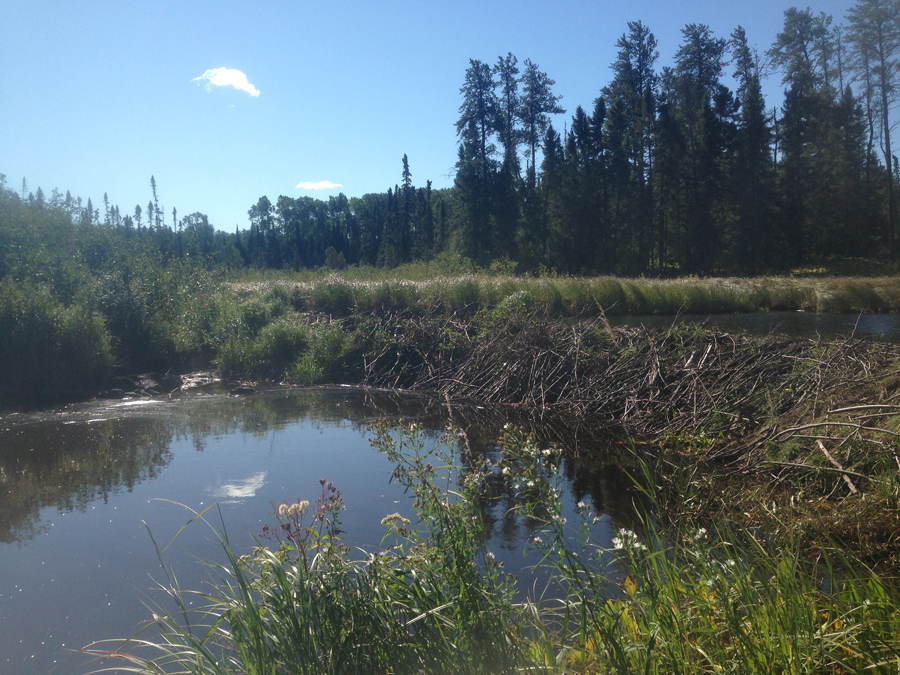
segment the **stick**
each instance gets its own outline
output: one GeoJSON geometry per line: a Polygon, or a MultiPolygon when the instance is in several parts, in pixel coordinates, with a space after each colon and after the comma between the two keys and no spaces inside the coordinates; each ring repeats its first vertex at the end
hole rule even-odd
{"type": "Polygon", "coordinates": [[[851,494],[857,494],[858,490],[839,462],[831,455],[824,445],[821,440],[817,440],[816,443],[825,456],[836,468],[842,472],[842,477],[850,489],[851,494]]]}
{"type": "Polygon", "coordinates": [[[863,474],[842,469],[836,469],[831,467],[815,466],[801,463],[797,463],[773,461],[768,461],[767,464],[792,468],[799,468],[817,471],[824,471],[836,473],[847,474],[860,478],[871,478],[863,474]]]}

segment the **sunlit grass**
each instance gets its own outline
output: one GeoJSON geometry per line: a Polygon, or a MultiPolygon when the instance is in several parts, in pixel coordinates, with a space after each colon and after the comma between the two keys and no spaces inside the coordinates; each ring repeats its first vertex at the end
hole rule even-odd
{"type": "Polygon", "coordinates": [[[612,277],[580,278],[576,277],[536,278],[472,274],[415,279],[396,277],[373,280],[359,280],[343,274],[295,278],[288,275],[270,280],[233,282],[230,287],[240,292],[264,292],[279,286],[289,289],[293,297],[311,310],[345,314],[353,310],[360,311],[438,308],[446,312],[473,311],[482,308],[492,308],[511,295],[523,291],[530,293],[540,309],[566,316],[598,313],[601,309],[608,314],[651,314],[753,312],[767,310],[800,310],[822,312],[883,312],[900,310],[900,277],[859,278],[841,277],[816,279],[783,277],[742,278],[627,279],[612,277]]]}

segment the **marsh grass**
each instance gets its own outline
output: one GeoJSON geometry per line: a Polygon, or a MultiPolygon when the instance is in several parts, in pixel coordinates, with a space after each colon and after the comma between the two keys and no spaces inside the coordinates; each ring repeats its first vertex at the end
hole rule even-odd
{"type": "Polygon", "coordinates": [[[395,277],[376,279],[354,279],[343,274],[300,278],[283,277],[276,281],[234,282],[231,287],[244,291],[254,289],[258,292],[280,286],[289,287],[295,306],[343,317],[353,312],[414,310],[421,311],[437,309],[447,313],[473,313],[480,309],[492,309],[512,295],[526,291],[534,299],[536,307],[553,315],[566,316],[597,315],[601,309],[608,314],[629,314],[726,313],[768,310],[799,310],[823,312],[879,312],[900,311],[900,277],[862,278],[825,278],[819,279],[780,277],[745,278],[623,279],[612,277],[550,277],[538,278],[475,274],[414,279],[395,277]]]}
{"type": "MultiPolygon", "coordinates": [[[[900,597],[895,584],[874,574],[845,551],[810,559],[796,541],[780,540],[721,521],[707,530],[684,524],[660,530],[653,510],[640,517],[638,532],[618,527],[611,542],[593,540],[600,517],[591,504],[579,503],[576,523],[560,517],[559,454],[518,429],[507,429],[501,438],[502,458],[495,466],[471,457],[464,467],[428,449],[422,431],[413,425],[395,429],[379,424],[372,443],[395,463],[394,477],[414,496],[415,523],[393,513],[384,519],[385,535],[377,552],[352,551],[343,544],[339,518],[343,503],[335,487],[326,483],[314,510],[304,500],[276,507],[276,524],[263,532],[273,547],[257,542],[251,554],[239,557],[223,533],[220,537],[228,562],[212,566],[220,581],[201,610],[191,609],[190,600],[199,597],[169,581],[167,589],[178,611],[153,615],[160,638],[152,640],[137,636],[104,653],[94,644],[89,652],[123,661],[133,672],[234,673],[617,673],[621,674],[782,673],[895,673],[900,665],[900,597]],[[542,565],[553,573],[558,596],[529,595],[530,580],[505,576],[486,546],[478,505],[501,483],[520,516],[545,522],[543,531],[526,544],[543,551],[542,565]],[[134,646],[150,649],[156,657],[136,657],[134,646]],[[516,589],[527,599],[515,605],[511,600],[516,589]]],[[[638,459],[636,484],[657,510],[653,472],[638,459]]]]}

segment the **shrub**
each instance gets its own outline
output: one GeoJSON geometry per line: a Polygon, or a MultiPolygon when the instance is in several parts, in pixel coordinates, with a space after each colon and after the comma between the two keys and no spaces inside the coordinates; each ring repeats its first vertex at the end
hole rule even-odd
{"type": "Polygon", "coordinates": [[[113,370],[113,356],[109,337],[102,318],[77,305],[66,308],[45,293],[29,285],[19,285],[7,280],[0,282],[0,385],[10,390],[12,399],[22,402],[32,403],[64,398],[73,391],[90,391],[108,384],[113,370]]]}

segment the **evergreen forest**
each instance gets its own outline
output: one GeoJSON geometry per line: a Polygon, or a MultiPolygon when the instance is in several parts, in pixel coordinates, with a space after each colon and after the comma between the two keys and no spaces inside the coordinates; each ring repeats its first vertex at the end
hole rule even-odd
{"type": "Polygon", "coordinates": [[[893,260],[896,256],[898,166],[890,143],[900,70],[900,8],[889,0],[859,0],[842,23],[811,9],[788,8],[781,33],[767,50],[755,49],[740,26],[728,36],[717,36],[704,24],[688,24],[671,66],[660,67],[656,40],[649,26],[635,20],[619,38],[610,80],[592,103],[569,112],[553,89],[555,81],[529,58],[522,61],[510,53],[493,62],[472,59],[463,75],[456,132],[458,147],[453,187],[438,189],[414,185],[411,160],[403,155],[397,184],[383,192],[353,197],[262,197],[249,208],[249,228],[227,233],[217,230],[203,213],[180,214],[161,205],[154,177],[148,204],[121,210],[104,195],[102,207],[65,194],[4,186],[0,274],[7,276],[16,265],[14,213],[66,223],[69,238],[93,235],[90,266],[102,265],[114,240],[117,250],[138,250],[158,260],[191,259],[209,267],[290,270],[368,266],[386,268],[448,256],[462,257],[481,267],[528,273],[645,275],[662,276],[734,274],[749,275],[777,271],[835,255],[893,260]],[[761,87],[762,78],[780,78],[784,89],[783,106],[767,106],[761,87]]]}

